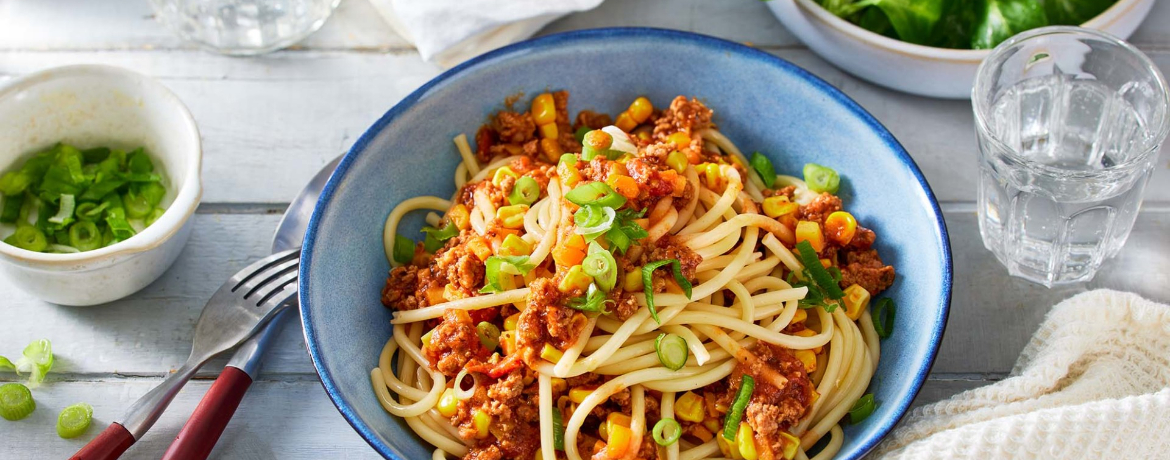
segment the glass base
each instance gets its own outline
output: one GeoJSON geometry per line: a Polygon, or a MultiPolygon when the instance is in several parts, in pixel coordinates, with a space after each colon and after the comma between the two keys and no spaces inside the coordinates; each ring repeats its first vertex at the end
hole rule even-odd
{"type": "Polygon", "coordinates": [[[341,0],[151,0],[157,19],[180,37],[210,51],[235,56],[249,56],[263,54],[291,46],[312,34],[324,24],[341,0]]]}

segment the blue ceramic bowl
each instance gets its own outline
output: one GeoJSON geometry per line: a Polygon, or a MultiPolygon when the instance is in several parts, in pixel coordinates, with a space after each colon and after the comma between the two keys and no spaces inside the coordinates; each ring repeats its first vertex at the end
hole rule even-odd
{"type": "MultiPolygon", "coordinates": [[[[585,108],[619,114],[637,95],[645,95],[661,107],[678,94],[697,96],[715,110],[717,126],[746,152],[759,151],[769,155],[778,171],[799,175],[804,163],[814,162],[834,167],[842,174],[845,205],[863,225],[876,231],[882,258],[897,268],[898,279],[888,293],[900,307],[893,337],[883,341],[880,365],[870,388],[881,405],[864,423],[848,426],[840,458],[856,459],[875,446],[905,412],[927,376],[944,331],[951,289],[951,257],[941,212],[918,167],[891,134],[858,105],[830,85],[790,63],[754,48],[697,34],[655,29],[623,28],[564,33],[523,42],[477,57],[435,78],[392,108],[356,142],[328,183],[312,217],[304,243],[300,279],[301,314],[308,348],[326,391],[347,421],[384,457],[405,460],[429,458],[432,447],[417,438],[403,421],[384,412],[370,387],[369,373],[391,332],[391,313],[380,304],[379,295],[389,268],[382,247],[383,220],[401,200],[421,195],[452,196],[452,176],[459,159],[451,139],[459,133],[473,134],[510,94],[569,89],[571,114],[585,108]]],[[[417,227],[421,218],[406,225],[417,227]]]]}

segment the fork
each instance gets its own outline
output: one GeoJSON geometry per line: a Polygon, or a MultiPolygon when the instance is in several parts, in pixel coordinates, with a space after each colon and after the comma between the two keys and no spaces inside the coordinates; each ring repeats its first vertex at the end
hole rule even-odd
{"type": "Polygon", "coordinates": [[[213,357],[236,346],[262,328],[272,317],[279,306],[295,295],[300,248],[274,254],[258,261],[238,272],[216,291],[203,310],[195,329],[192,350],[186,362],[160,384],[135,402],[119,421],[115,421],[97,437],[72,456],[70,460],[115,460],[149,430],[184,385],[200,367],[213,357]]]}

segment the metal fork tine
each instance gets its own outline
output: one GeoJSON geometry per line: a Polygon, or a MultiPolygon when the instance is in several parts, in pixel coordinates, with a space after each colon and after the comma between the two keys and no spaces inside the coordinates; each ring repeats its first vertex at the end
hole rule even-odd
{"type": "Polygon", "coordinates": [[[273,280],[291,271],[295,272],[299,266],[299,259],[292,259],[273,265],[268,266],[262,271],[256,274],[243,284],[239,285],[236,292],[243,294],[243,298],[250,299],[255,296],[257,291],[260,290],[273,280]]]}
{"type": "Polygon", "coordinates": [[[265,309],[275,308],[286,302],[298,293],[298,284],[294,282],[286,285],[278,292],[272,293],[267,297],[266,297],[260,306],[265,309]]]}
{"type": "Polygon", "coordinates": [[[252,297],[248,299],[250,301],[255,300],[255,304],[259,306],[263,304],[276,293],[282,290],[290,285],[295,283],[298,278],[298,272],[294,270],[267,283],[252,297]]]}
{"type": "Polygon", "coordinates": [[[246,267],[233,275],[229,282],[233,285],[231,291],[234,292],[239,289],[240,285],[247,282],[253,278],[268,267],[274,265],[279,264],[287,260],[299,258],[300,252],[297,248],[272,255],[264,258],[246,267]]]}

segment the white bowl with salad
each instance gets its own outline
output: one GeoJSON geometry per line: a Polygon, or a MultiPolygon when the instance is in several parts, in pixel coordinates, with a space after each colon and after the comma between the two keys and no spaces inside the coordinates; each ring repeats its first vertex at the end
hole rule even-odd
{"type": "Polygon", "coordinates": [[[51,69],[25,76],[0,88],[0,181],[0,269],[21,289],[48,302],[77,306],[101,304],[130,295],[154,281],[174,262],[189,237],[192,218],[201,198],[201,141],[194,119],[179,99],[160,83],[140,74],[111,66],[81,65],[51,69]]]}
{"type": "Polygon", "coordinates": [[[766,4],[787,28],[815,52],[838,67],[861,78],[892,89],[923,96],[956,99],[969,99],[977,67],[998,43],[1025,30],[1051,25],[1075,25],[1100,30],[1124,39],[1129,37],[1149,13],[1155,0],[920,0],[895,2],[866,0],[771,0],[766,4]]]}

